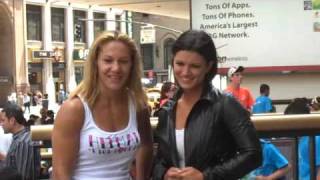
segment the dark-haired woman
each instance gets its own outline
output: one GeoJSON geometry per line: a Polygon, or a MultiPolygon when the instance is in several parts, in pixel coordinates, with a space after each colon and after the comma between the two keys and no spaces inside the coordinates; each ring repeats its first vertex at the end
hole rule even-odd
{"type": "Polygon", "coordinates": [[[168,101],[161,109],[159,113],[159,122],[156,132],[156,136],[159,146],[153,174],[153,180],[204,180],[237,179],[243,176],[260,165],[262,160],[261,147],[254,127],[250,120],[249,114],[234,98],[224,95],[210,84],[217,71],[217,56],[215,46],[211,38],[206,32],[191,30],[182,34],[176,41],[173,47],[173,61],[172,63],[174,75],[179,88],[172,101],[168,101]]]}

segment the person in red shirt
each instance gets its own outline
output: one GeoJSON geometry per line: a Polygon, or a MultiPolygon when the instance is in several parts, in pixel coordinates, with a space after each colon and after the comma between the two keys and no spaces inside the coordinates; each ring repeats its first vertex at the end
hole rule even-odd
{"type": "Polygon", "coordinates": [[[254,103],[254,100],[249,89],[242,87],[240,87],[241,85],[242,80],[243,76],[242,72],[244,71],[244,67],[242,66],[239,66],[235,67],[230,67],[230,68],[227,75],[230,81],[230,83],[226,89],[225,90],[226,93],[230,93],[231,94],[250,112],[254,103]]]}

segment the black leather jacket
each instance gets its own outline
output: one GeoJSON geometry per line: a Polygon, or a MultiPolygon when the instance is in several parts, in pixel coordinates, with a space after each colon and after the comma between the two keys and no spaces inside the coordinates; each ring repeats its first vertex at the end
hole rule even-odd
{"type": "MultiPolygon", "coordinates": [[[[261,165],[262,159],[262,154],[260,144],[254,127],[250,119],[250,115],[233,97],[223,94],[218,90],[208,85],[203,91],[202,96],[193,107],[188,116],[185,129],[185,145],[185,165],[193,167],[199,170],[203,173],[205,180],[232,180],[242,177],[254,169],[261,165]]],[[[153,172],[153,180],[162,180],[167,170],[171,167],[179,167],[178,154],[176,146],[175,129],[175,115],[176,103],[182,92],[178,92],[175,98],[167,103],[159,112],[159,121],[155,135],[156,140],[159,144],[153,172]]]]}

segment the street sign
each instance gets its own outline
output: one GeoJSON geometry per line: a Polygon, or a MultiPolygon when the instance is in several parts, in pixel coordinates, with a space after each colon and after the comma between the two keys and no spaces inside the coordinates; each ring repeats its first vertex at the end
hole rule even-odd
{"type": "Polygon", "coordinates": [[[11,80],[10,76],[0,76],[0,81],[1,85],[3,83],[10,83],[11,81],[11,80]]]}
{"type": "Polygon", "coordinates": [[[47,59],[52,58],[55,56],[55,52],[53,51],[38,50],[34,50],[33,52],[32,50],[32,58],[35,59],[42,59],[49,58],[47,59]]]}

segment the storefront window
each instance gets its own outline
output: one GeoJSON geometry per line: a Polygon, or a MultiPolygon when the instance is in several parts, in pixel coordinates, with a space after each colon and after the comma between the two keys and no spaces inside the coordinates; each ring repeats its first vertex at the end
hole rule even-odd
{"type": "MultiPolygon", "coordinates": [[[[94,37],[96,38],[99,34],[105,30],[105,21],[94,21],[94,37]]],[[[103,13],[94,13],[94,19],[105,19],[105,14],[103,13]]]]}
{"type": "Polygon", "coordinates": [[[76,66],[75,69],[75,73],[76,83],[79,84],[82,80],[83,79],[84,67],[82,66],[76,66]]]}
{"type": "Polygon", "coordinates": [[[65,32],[64,15],[64,9],[60,8],[51,8],[51,15],[52,27],[51,25],[52,31],[52,39],[53,41],[64,42],[65,40],[65,32]]]}
{"type": "Polygon", "coordinates": [[[30,84],[30,88],[31,92],[39,91],[42,92],[42,74],[43,64],[41,63],[28,63],[28,79],[30,84]]]}
{"type": "Polygon", "coordinates": [[[80,42],[85,43],[86,41],[85,34],[86,36],[86,22],[80,19],[85,19],[86,17],[86,12],[84,11],[74,10],[74,41],[76,42],[80,42]]]}
{"type": "Polygon", "coordinates": [[[41,41],[42,39],[42,27],[41,29],[42,24],[41,21],[42,17],[41,10],[41,6],[30,5],[26,5],[27,15],[27,39],[30,40],[34,40],[41,41]]]}
{"type": "Polygon", "coordinates": [[[115,16],[116,24],[116,31],[120,32],[121,30],[121,15],[117,15],[115,16]]]}
{"type": "Polygon", "coordinates": [[[141,51],[143,62],[143,66],[144,70],[152,70],[153,68],[153,44],[141,44],[141,51]]]}

